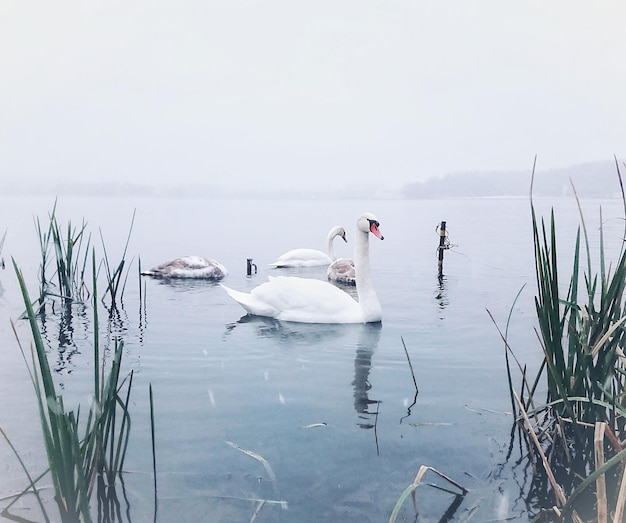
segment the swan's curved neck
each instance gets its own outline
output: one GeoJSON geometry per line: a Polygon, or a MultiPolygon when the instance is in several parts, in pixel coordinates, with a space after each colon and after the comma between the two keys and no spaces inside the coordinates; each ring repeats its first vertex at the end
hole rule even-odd
{"type": "Polygon", "coordinates": [[[333,261],[337,258],[336,257],[334,253],[333,245],[334,237],[337,235],[332,231],[331,231],[327,239],[327,253],[331,260],[333,261]]]}
{"type": "Polygon", "coordinates": [[[374,289],[371,277],[369,254],[369,232],[365,232],[357,230],[355,236],[355,252],[354,261],[355,265],[356,287],[360,305],[363,311],[365,322],[380,321],[382,316],[382,309],[376,293],[374,289]]]}

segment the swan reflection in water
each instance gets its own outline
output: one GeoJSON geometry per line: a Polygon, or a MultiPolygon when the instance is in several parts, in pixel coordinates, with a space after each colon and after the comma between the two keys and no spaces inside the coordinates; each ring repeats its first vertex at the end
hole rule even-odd
{"type": "Polygon", "coordinates": [[[161,286],[169,287],[176,291],[185,292],[204,292],[207,288],[218,287],[220,283],[214,280],[197,278],[175,278],[162,277],[158,278],[152,278],[155,284],[161,286]]]}
{"type": "Polygon", "coordinates": [[[345,336],[352,340],[356,339],[356,350],[354,362],[354,378],[352,382],[354,407],[359,419],[357,423],[359,427],[367,429],[375,428],[378,409],[379,400],[370,399],[369,392],[372,386],[369,380],[372,357],[379,343],[382,326],[381,322],[358,324],[309,324],[290,322],[284,322],[266,317],[251,315],[245,315],[236,322],[227,325],[227,333],[231,332],[238,326],[244,324],[254,324],[257,336],[264,338],[273,338],[278,340],[303,343],[311,345],[321,342],[329,343],[330,339],[338,339],[345,336]],[[374,412],[372,406],[376,406],[374,412]]]}
{"type": "Polygon", "coordinates": [[[369,391],[371,388],[371,384],[369,380],[369,375],[371,368],[371,360],[375,350],[378,346],[382,323],[376,323],[364,324],[359,335],[354,364],[354,379],[352,383],[354,390],[354,406],[359,418],[364,421],[359,423],[359,427],[370,429],[376,427],[376,419],[378,412],[379,400],[374,400],[369,398],[369,391]],[[369,410],[373,404],[376,408],[375,413],[369,410]]]}

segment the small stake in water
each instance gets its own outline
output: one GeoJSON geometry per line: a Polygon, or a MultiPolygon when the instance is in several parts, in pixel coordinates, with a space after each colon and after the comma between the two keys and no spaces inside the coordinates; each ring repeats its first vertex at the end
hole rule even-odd
{"type": "Polygon", "coordinates": [[[449,248],[449,244],[447,240],[446,229],[446,221],[442,221],[439,227],[439,235],[440,233],[438,252],[438,277],[441,282],[443,275],[443,268],[444,250],[449,248]]]}
{"type": "Polygon", "coordinates": [[[248,258],[247,261],[247,276],[251,276],[252,274],[252,270],[254,270],[254,274],[258,273],[257,272],[257,265],[253,263],[253,259],[252,258],[248,258]]]}

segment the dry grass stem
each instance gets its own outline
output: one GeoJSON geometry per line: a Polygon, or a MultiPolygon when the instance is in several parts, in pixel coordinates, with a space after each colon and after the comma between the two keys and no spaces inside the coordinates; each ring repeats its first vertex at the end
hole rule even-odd
{"type": "Polygon", "coordinates": [[[412,496],[413,505],[416,517],[418,515],[418,511],[416,503],[415,492],[418,486],[429,486],[448,493],[453,494],[458,498],[464,496],[468,491],[461,485],[444,474],[433,468],[422,464],[419,469],[413,482],[405,489],[396,503],[389,520],[389,523],[395,523],[401,509],[407,497],[410,495],[412,496]],[[438,485],[426,483],[422,482],[423,478],[428,471],[431,471],[445,480],[461,491],[459,493],[438,485]]]}
{"type": "Polygon", "coordinates": [[[544,452],[532,426],[525,409],[516,392],[513,389],[513,393],[519,409],[527,425],[528,429],[527,433],[529,434],[532,439],[536,449],[540,456],[545,470],[553,489],[556,499],[558,505],[561,506],[565,505],[566,501],[565,495],[563,493],[561,488],[558,484],[550,467],[544,452]]]}
{"type": "MultiPolygon", "coordinates": [[[[601,474],[596,481],[597,513],[598,523],[607,523],[607,507],[606,484],[605,474],[601,474]]],[[[604,436],[606,423],[602,422],[597,422],[595,426],[594,439],[595,458],[596,468],[597,469],[603,466],[605,462],[604,453],[604,436]]]]}

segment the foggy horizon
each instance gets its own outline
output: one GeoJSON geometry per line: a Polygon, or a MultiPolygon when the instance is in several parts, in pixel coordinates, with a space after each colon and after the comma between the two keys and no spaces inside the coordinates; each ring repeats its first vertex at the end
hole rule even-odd
{"type": "MultiPolygon", "coordinates": [[[[237,186],[198,182],[189,183],[172,180],[168,183],[149,184],[144,182],[105,180],[41,180],[37,181],[19,180],[0,180],[0,193],[18,195],[131,197],[235,199],[293,199],[309,198],[332,199],[403,199],[485,197],[527,197],[533,175],[533,168],[523,171],[472,171],[452,173],[400,185],[370,184],[353,187],[339,182],[330,186],[320,185],[277,184],[266,186],[251,184],[237,186]]],[[[589,162],[557,169],[542,170],[537,168],[534,173],[534,196],[572,196],[574,186],[579,197],[606,198],[621,197],[619,178],[626,169],[626,165],[623,160],[615,158],[611,161],[589,162]]]]}

